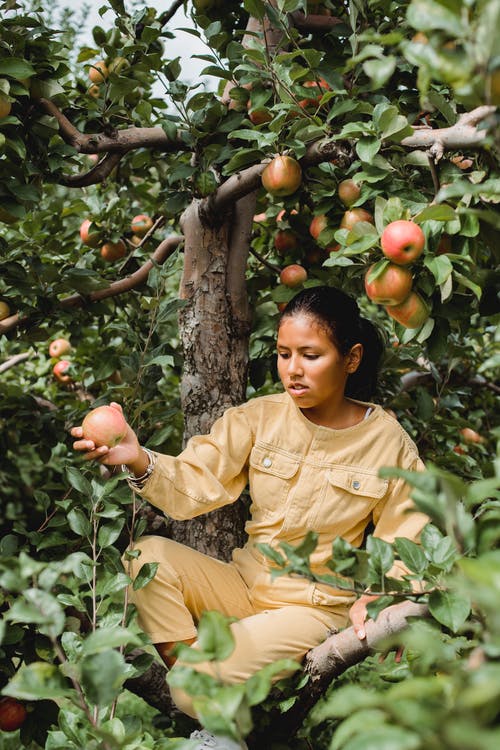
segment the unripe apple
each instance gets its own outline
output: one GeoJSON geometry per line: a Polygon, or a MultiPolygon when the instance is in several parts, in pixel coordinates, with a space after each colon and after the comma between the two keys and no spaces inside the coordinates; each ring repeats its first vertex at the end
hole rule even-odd
{"type": "Polygon", "coordinates": [[[67,354],[71,351],[71,344],[67,339],[63,338],[57,338],[50,343],[49,348],[49,356],[55,358],[59,358],[67,354]]]}
{"type": "Polygon", "coordinates": [[[393,262],[400,265],[406,265],[414,262],[422,254],[425,244],[425,236],[420,226],[411,221],[405,220],[397,220],[387,225],[382,233],[380,242],[383,254],[393,262]]]}
{"type": "Polygon", "coordinates": [[[388,306],[400,304],[407,298],[412,288],[412,275],[408,269],[389,263],[379,275],[371,281],[368,280],[374,266],[370,266],[365,276],[365,290],[368,297],[377,304],[388,305],[388,306]]]}
{"type": "Polygon", "coordinates": [[[27,711],[24,705],[19,701],[12,697],[2,697],[0,700],[0,730],[10,732],[19,729],[23,724],[27,717],[27,711]]]}
{"type": "Polygon", "coordinates": [[[102,60],[95,63],[91,64],[88,76],[91,81],[96,84],[100,84],[106,80],[109,74],[109,70],[107,64],[102,60]]]}
{"type": "Polygon", "coordinates": [[[373,224],[374,222],[372,214],[361,208],[353,208],[345,212],[340,223],[340,228],[351,231],[356,223],[364,221],[373,224]]]}
{"type": "Polygon", "coordinates": [[[469,427],[465,427],[460,429],[460,433],[463,438],[465,442],[479,444],[484,442],[484,438],[476,431],[469,427]]]}
{"type": "Polygon", "coordinates": [[[118,75],[126,68],[130,67],[130,63],[125,57],[121,56],[116,56],[110,63],[108,67],[109,73],[113,73],[118,75]]]}
{"type": "Polygon", "coordinates": [[[80,236],[83,243],[90,247],[94,248],[98,246],[100,242],[100,234],[98,230],[89,231],[92,224],[92,220],[87,219],[82,222],[80,229],[80,236]]]}
{"type": "Polygon", "coordinates": [[[430,315],[429,307],[418,293],[411,291],[407,298],[401,304],[390,306],[386,306],[385,309],[388,314],[399,323],[406,328],[418,328],[423,325],[430,315]]]}
{"type": "Polygon", "coordinates": [[[154,222],[151,217],[143,214],[139,214],[132,219],[131,224],[131,228],[132,232],[142,238],[152,227],[154,222]]]}
{"type": "Polygon", "coordinates": [[[71,366],[71,361],[61,359],[54,366],[52,371],[55,377],[58,382],[68,384],[73,382],[72,376],[66,372],[71,366]]]}
{"type": "Polygon", "coordinates": [[[292,264],[284,267],[280,274],[280,282],[286,286],[291,287],[295,287],[301,285],[307,280],[308,276],[306,269],[302,266],[297,264],[292,264]]]}
{"type": "Polygon", "coordinates": [[[0,120],[6,117],[11,113],[12,103],[5,97],[0,95],[0,120]]]}
{"type": "Polygon", "coordinates": [[[285,229],[281,230],[278,230],[274,238],[274,246],[277,251],[281,254],[285,254],[289,251],[297,248],[298,241],[295,233],[290,229],[285,229]]]}
{"type": "Polygon", "coordinates": [[[100,89],[99,85],[95,84],[93,84],[88,88],[87,92],[91,97],[96,99],[99,97],[100,93],[100,89]]]}
{"type": "Polygon", "coordinates": [[[10,308],[8,304],[4,301],[0,301],[0,320],[2,320],[10,316],[10,308]]]}
{"type": "Polygon", "coordinates": [[[108,242],[102,245],[100,252],[101,256],[105,261],[112,262],[121,258],[125,256],[127,250],[125,242],[121,239],[116,242],[108,242]]]}
{"type": "Polygon", "coordinates": [[[292,157],[285,155],[279,155],[274,158],[264,169],[261,177],[263,185],[266,191],[272,195],[280,197],[291,195],[297,190],[301,183],[302,179],[302,172],[299,162],[292,157]]]}
{"type": "Polygon", "coordinates": [[[104,446],[113,447],[123,440],[127,431],[127,423],[120,410],[111,406],[104,405],[94,409],[87,414],[83,420],[82,425],[82,432],[84,440],[92,440],[97,447],[104,446]]]}
{"type": "Polygon", "coordinates": [[[360,187],[351,179],[346,179],[339,183],[337,192],[340,200],[345,206],[350,207],[357,201],[361,193],[360,187]]]}

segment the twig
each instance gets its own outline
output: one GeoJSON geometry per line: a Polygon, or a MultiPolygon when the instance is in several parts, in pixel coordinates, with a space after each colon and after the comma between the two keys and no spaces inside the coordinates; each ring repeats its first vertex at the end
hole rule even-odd
{"type": "Polygon", "coordinates": [[[0,373],[4,372],[22,362],[28,359],[31,355],[31,353],[26,352],[21,354],[13,355],[0,365],[0,373]]]}
{"type": "Polygon", "coordinates": [[[272,271],[279,275],[282,269],[266,260],[261,254],[252,247],[250,247],[250,253],[256,257],[260,262],[272,271]]]}

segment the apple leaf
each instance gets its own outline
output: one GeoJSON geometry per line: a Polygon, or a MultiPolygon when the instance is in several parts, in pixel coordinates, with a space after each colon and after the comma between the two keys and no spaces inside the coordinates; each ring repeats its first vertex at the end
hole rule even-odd
{"type": "Polygon", "coordinates": [[[452,207],[445,204],[438,204],[429,206],[423,210],[413,218],[413,221],[418,224],[431,220],[438,221],[453,221],[456,217],[455,212],[452,207]]]}
{"type": "Polygon", "coordinates": [[[388,266],[390,262],[388,259],[384,258],[376,262],[373,266],[369,274],[368,273],[367,281],[370,283],[377,279],[384,271],[387,266],[388,266]]]}

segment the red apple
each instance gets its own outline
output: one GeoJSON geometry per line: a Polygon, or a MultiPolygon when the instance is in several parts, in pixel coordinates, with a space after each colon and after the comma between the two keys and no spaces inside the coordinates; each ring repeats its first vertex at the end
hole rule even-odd
{"type": "Polygon", "coordinates": [[[430,311],[427,304],[418,293],[411,291],[407,298],[400,304],[385,307],[386,312],[399,323],[406,328],[418,328],[423,325],[430,315],[430,311]]]}
{"type": "Polygon", "coordinates": [[[268,109],[264,107],[251,108],[251,104],[250,99],[247,105],[248,111],[248,115],[250,120],[254,125],[258,125],[266,123],[272,121],[272,116],[268,109]]]}
{"type": "Polygon", "coordinates": [[[397,220],[387,225],[382,233],[380,242],[382,250],[385,256],[395,263],[401,265],[406,265],[414,262],[422,254],[425,244],[425,236],[420,226],[411,221],[405,220],[397,220]]]}
{"type": "Polygon", "coordinates": [[[285,254],[289,251],[297,248],[298,241],[296,234],[292,230],[288,229],[284,229],[282,230],[278,230],[274,238],[274,246],[277,251],[281,254],[285,254]]]}
{"type": "Polygon", "coordinates": [[[280,276],[280,282],[286,286],[291,287],[299,286],[307,280],[308,276],[306,269],[302,266],[297,264],[291,264],[282,269],[280,276]]]}
{"type": "Polygon", "coordinates": [[[353,208],[345,212],[340,223],[340,228],[345,229],[352,230],[356,223],[363,221],[373,224],[374,222],[372,214],[361,208],[353,208]]]}
{"type": "Polygon", "coordinates": [[[0,320],[2,320],[10,316],[10,308],[8,304],[4,301],[0,300],[0,320]]]}
{"type": "Polygon", "coordinates": [[[68,384],[73,382],[72,376],[68,374],[67,371],[71,366],[71,362],[67,360],[59,360],[54,366],[52,371],[55,377],[60,383],[64,383],[68,384]]]}
{"type": "Polygon", "coordinates": [[[71,351],[71,344],[67,339],[63,338],[57,338],[50,343],[49,348],[49,356],[55,358],[59,358],[67,354],[71,351]]]}
{"type": "Polygon", "coordinates": [[[83,243],[90,247],[94,248],[98,246],[100,242],[100,234],[98,230],[89,231],[92,224],[92,220],[87,219],[82,222],[80,229],[80,236],[83,243]]]}
{"type": "Polygon", "coordinates": [[[2,697],[0,700],[0,730],[10,732],[19,729],[27,718],[27,711],[24,705],[19,701],[12,697],[2,697]]]}
{"type": "Polygon", "coordinates": [[[361,188],[351,179],[347,179],[340,182],[338,186],[337,192],[340,199],[343,204],[348,207],[352,206],[358,199],[361,193],[361,188]]]}
{"type": "Polygon", "coordinates": [[[280,197],[291,195],[297,190],[301,183],[302,179],[302,172],[299,162],[292,157],[285,155],[278,155],[264,168],[261,178],[264,189],[272,195],[280,197]]]}
{"type": "Polygon", "coordinates": [[[388,305],[398,305],[404,301],[408,296],[412,288],[412,275],[408,269],[389,263],[379,275],[371,281],[368,280],[374,266],[370,266],[365,276],[365,290],[368,297],[377,304],[388,305]]]}
{"type": "Polygon", "coordinates": [[[93,441],[97,448],[104,445],[111,448],[119,443],[125,437],[127,430],[127,423],[120,410],[111,406],[104,405],[91,410],[85,417],[82,423],[82,430],[84,439],[93,441]]]}
{"type": "Polygon", "coordinates": [[[472,443],[476,443],[476,444],[484,442],[484,438],[476,431],[469,427],[465,427],[460,429],[460,433],[463,438],[465,442],[472,443]]]}
{"type": "Polygon", "coordinates": [[[101,249],[100,253],[103,259],[107,261],[112,262],[121,258],[125,256],[127,250],[125,242],[121,239],[116,242],[108,242],[103,245],[101,249]]]}
{"type": "Polygon", "coordinates": [[[132,232],[142,238],[152,227],[154,222],[148,215],[141,214],[134,217],[131,222],[131,228],[132,232]]]}
{"type": "Polygon", "coordinates": [[[311,106],[317,107],[324,93],[330,89],[329,85],[324,78],[320,78],[319,81],[305,81],[302,85],[306,88],[310,88],[317,89],[318,91],[317,95],[312,98],[306,98],[299,101],[299,106],[304,109],[311,106]]]}
{"type": "Polygon", "coordinates": [[[317,240],[320,234],[328,225],[328,219],[326,215],[322,214],[317,214],[319,215],[314,216],[310,223],[309,227],[309,231],[312,237],[317,240]]]}

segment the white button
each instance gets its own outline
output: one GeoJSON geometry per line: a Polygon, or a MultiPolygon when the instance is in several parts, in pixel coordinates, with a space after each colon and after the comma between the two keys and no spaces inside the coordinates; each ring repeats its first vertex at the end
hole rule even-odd
{"type": "Polygon", "coordinates": [[[360,482],[356,480],[355,479],[352,483],[353,488],[357,490],[361,487],[360,482]]]}
{"type": "Polygon", "coordinates": [[[272,460],[268,457],[265,457],[262,462],[262,463],[265,468],[269,468],[272,464],[272,460]]]}

